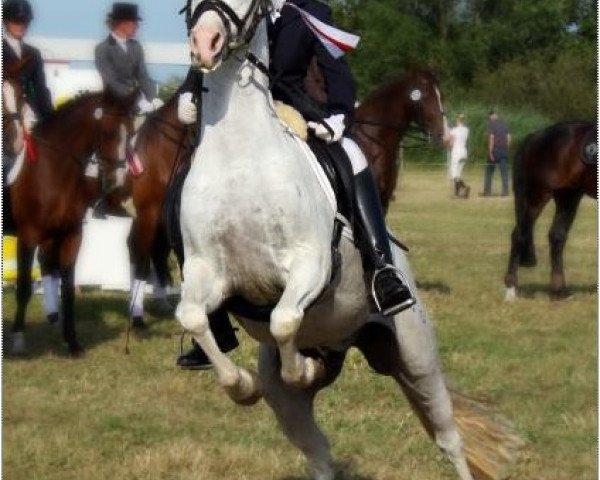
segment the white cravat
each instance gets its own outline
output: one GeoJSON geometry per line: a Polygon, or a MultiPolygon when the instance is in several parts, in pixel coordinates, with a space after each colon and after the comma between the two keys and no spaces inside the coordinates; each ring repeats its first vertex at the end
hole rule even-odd
{"type": "Polygon", "coordinates": [[[22,43],[20,40],[16,39],[6,32],[3,32],[3,37],[14,52],[20,60],[22,57],[22,43]]]}
{"type": "Polygon", "coordinates": [[[122,49],[126,53],[128,53],[127,44],[127,39],[123,38],[119,36],[115,33],[111,31],[111,35],[122,49]]]}

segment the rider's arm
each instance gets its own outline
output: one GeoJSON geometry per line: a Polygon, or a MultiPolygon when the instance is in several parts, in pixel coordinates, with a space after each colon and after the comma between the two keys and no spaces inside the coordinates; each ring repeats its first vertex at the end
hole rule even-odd
{"type": "Polygon", "coordinates": [[[138,60],[137,79],[138,82],[144,95],[148,101],[152,101],[157,95],[157,84],[150,77],[147,70],[143,49],[141,45],[136,41],[131,43],[136,46],[135,47],[138,60]]]}
{"type": "Polygon", "coordinates": [[[35,68],[33,72],[32,79],[37,108],[39,109],[38,114],[43,118],[44,118],[51,114],[53,110],[51,95],[46,83],[46,79],[44,71],[43,62],[40,52],[36,49],[33,54],[34,56],[35,68]]]}
{"type": "MultiPolygon", "coordinates": [[[[353,115],[356,96],[356,92],[353,78],[348,64],[344,56],[335,59],[326,49],[319,40],[315,39],[315,53],[318,65],[325,79],[325,87],[327,94],[327,109],[329,114],[344,114],[346,117],[346,125],[349,125],[353,115]]],[[[323,5],[316,16],[320,20],[331,25],[333,24],[331,10],[327,5],[323,5]]]]}

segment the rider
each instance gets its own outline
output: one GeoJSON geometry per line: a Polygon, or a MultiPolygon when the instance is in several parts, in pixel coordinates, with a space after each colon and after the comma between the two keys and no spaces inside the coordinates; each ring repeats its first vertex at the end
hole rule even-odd
{"type": "MultiPolygon", "coordinates": [[[[138,12],[138,5],[133,3],[117,2],[112,4],[112,10],[108,13],[106,23],[110,31],[109,36],[95,47],[95,64],[102,78],[104,88],[118,99],[127,99],[139,89],[141,92],[137,102],[137,111],[139,123],[143,121],[141,116],[151,113],[163,105],[162,100],[157,97],[158,91],[157,85],[150,77],[147,71],[142,46],[135,38],[141,19],[138,12]]],[[[119,166],[116,171],[116,178],[115,189],[124,185],[126,172],[125,159],[120,159],[119,166]]],[[[92,158],[85,175],[92,178],[98,178],[98,162],[97,158],[92,158]]],[[[104,202],[106,200],[104,195],[94,209],[96,215],[102,217],[107,208],[104,202]]],[[[125,146],[129,150],[133,149],[129,140],[125,146]]],[[[113,194],[118,196],[116,189],[113,194]]]]}
{"type": "MultiPolygon", "coordinates": [[[[413,306],[415,301],[409,289],[401,280],[397,270],[393,266],[393,260],[378,191],[365,156],[349,134],[356,99],[353,79],[348,65],[343,57],[334,58],[304,22],[299,12],[292,7],[282,8],[281,14],[275,21],[269,23],[270,71],[273,98],[292,105],[304,116],[316,136],[328,143],[339,142],[350,159],[354,176],[355,219],[359,226],[355,229],[367,279],[367,290],[372,293],[375,310],[385,315],[392,315],[413,306]],[[304,83],[311,61],[315,57],[324,76],[327,93],[327,103],[322,110],[306,93],[304,83]]],[[[331,8],[317,0],[287,0],[324,23],[332,25],[331,8]]],[[[196,343],[191,351],[179,358],[178,364],[189,367],[195,359],[203,362],[206,358],[204,353],[196,343]]],[[[191,108],[187,99],[180,98],[180,111],[191,108]]]]}
{"type": "Polygon", "coordinates": [[[43,61],[39,50],[27,44],[23,41],[33,17],[32,7],[27,0],[5,0],[2,5],[3,29],[2,61],[3,69],[10,65],[22,61],[23,65],[19,73],[19,79],[28,103],[32,108],[38,119],[43,119],[50,115],[53,110],[51,96],[46,84],[43,61]]]}
{"type": "Polygon", "coordinates": [[[134,38],[139,27],[140,18],[138,12],[138,5],[131,3],[117,2],[112,5],[112,11],[108,14],[106,23],[110,30],[109,36],[95,47],[95,63],[103,81],[104,87],[119,98],[126,98],[140,88],[142,93],[138,102],[138,109],[141,114],[149,113],[159,108],[163,103],[157,96],[158,91],[156,83],[149,77],[145,63],[143,49],[140,43],[134,38]]]}

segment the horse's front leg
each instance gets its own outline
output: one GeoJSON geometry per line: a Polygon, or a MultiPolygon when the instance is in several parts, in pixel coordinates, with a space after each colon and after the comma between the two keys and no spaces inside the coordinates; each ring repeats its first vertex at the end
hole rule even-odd
{"type": "Polygon", "coordinates": [[[61,291],[63,318],[63,337],[67,345],[69,353],[74,357],[78,357],[82,355],[84,350],[76,338],[74,308],[74,273],[75,265],[81,242],[81,231],[78,231],[63,238],[58,250],[61,281],[61,291]]]}
{"type": "Polygon", "coordinates": [[[192,255],[185,259],[183,270],[183,277],[185,282],[182,288],[181,301],[177,309],[176,315],[183,328],[190,332],[212,363],[220,384],[226,391],[232,400],[242,405],[251,405],[257,402],[262,396],[262,389],[257,375],[253,372],[238,367],[219,349],[214,336],[209,326],[208,314],[214,311],[219,307],[223,297],[222,284],[213,271],[201,258],[192,255]]]}
{"type": "Polygon", "coordinates": [[[548,235],[550,246],[551,268],[551,296],[556,299],[564,298],[568,296],[564,274],[563,265],[563,253],[567,238],[576,214],[582,195],[581,193],[568,191],[555,193],[556,212],[548,235]]]}
{"type": "Polygon", "coordinates": [[[33,263],[34,251],[26,242],[23,241],[19,235],[17,243],[17,279],[16,292],[17,308],[11,334],[12,342],[11,353],[18,355],[24,354],[26,350],[24,333],[26,309],[32,294],[31,275],[31,268],[33,263]]]}
{"type": "Polygon", "coordinates": [[[277,305],[271,314],[270,331],[277,343],[281,356],[281,377],[288,384],[300,388],[306,388],[325,376],[325,370],[321,361],[313,358],[303,356],[299,351],[295,343],[295,338],[305,314],[305,310],[317,297],[324,287],[329,275],[329,269],[325,268],[327,262],[321,261],[311,261],[299,255],[293,263],[285,289],[277,305]]]}

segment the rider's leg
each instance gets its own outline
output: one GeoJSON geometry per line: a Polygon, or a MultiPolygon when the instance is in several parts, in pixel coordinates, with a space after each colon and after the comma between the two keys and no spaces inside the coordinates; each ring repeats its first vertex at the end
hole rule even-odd
{"type": "Polygon", "coordinates": [[[351,161],[354,176],[355,208],[355,233],[358,237],[363,261],[363,266],[367,275],[367,289],[371,292],[372,298],[378,311],[385,315],[392,315],[412,306],[415,301],[409,289],[403,282],[397,269],[393,267],[393,262],[385,220],[376,184],[363,153],[355,142],[348,138],[343,138],[341,144],[351,161]]]}

